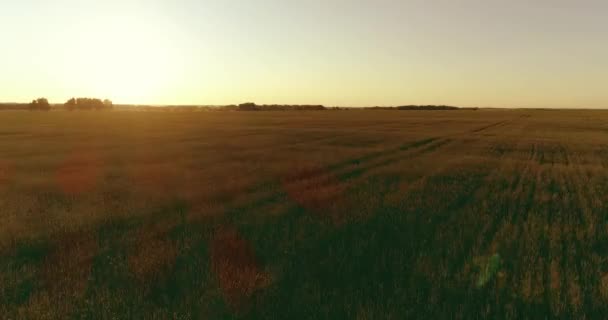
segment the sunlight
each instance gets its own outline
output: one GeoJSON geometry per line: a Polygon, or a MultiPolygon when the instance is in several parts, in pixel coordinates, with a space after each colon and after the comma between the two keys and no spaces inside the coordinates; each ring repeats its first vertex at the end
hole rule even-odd
{"type": "Polygon", "coordinates": [[[156,28],[148,22],[116,19],[111,21],[96,25],[83,34],[84,41],[79,41],[80,44],[74,65],[78,67],[80,91],[89,92],[93,95],[111,98],[118,103],[151,103],[172,95],[171,85],[177,77],[179,57],[170,40],[163,31],[156,28]]]}

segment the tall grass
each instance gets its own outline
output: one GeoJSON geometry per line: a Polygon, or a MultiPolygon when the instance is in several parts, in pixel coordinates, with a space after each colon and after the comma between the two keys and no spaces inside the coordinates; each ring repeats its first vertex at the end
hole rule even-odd
{"type": "Polygon", "coordinates": [[[476,112],[355,110],[347,112],[275,112],[253,113],[221,112],[123,112],[39,113],[4,111],[0,116],[0,318],[62,319],[67,318],[335,319],[442,318],[601,317],[608,309],[608,226],[604,196],[608,183],[606,111],[480,110],[476,112]]]}

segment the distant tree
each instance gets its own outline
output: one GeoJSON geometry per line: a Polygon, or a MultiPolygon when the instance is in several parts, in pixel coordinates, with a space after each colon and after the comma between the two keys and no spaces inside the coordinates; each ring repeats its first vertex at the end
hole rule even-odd
{"type": "Polygon", "coordinates": [[[114,106],[111,101],[107,99],[103,100],[95,98],[72,98],[63,105],[69,110],[93,110],[91,109],[99,110],[110,109],[114,106]]]}
{"type": "Polygon", "coordinates": [[[64,105],[66,108],[67,109],[70,111],[74,110],[76,107],[76,99],[74,98],[72,98],[68,100],[64,105]]]}
{"type": "Polygon", "coordinates": [[[100,99],[84,98],[78,98],[76,99],[77,103],[76,104],[78,109],[82,110],[86,110],[97,109],[101,107],[103,107],[103,103],[100,99]]]}
{"type": "MultiPolygon", "coordinates": [[[[238,105],[237,110],[242,111],[291,111],[295,110],[300,111],[324,110],[328,110],[325,106],[321,105],[276,105],[278,104],[270,105],[257,105],[254,103],[249,102],[238,105]]],[[[231,110],[230,106],[226,106],[224,110],[231,110]]]]}
{"type": "Polygon", "coordinates": [[[243,103],[238,105],[238,110],[241,111],[253,111],[258,110],[258,108],[256,104],[251,102],[246,102],[248,103],[243,103]]]}
{"type": "Polygon", "coordinates": [[[424,105],[420,106],[416,105],[408,105],[404,106],[400,106],[396,107],[396,109],[401,110],[458,110],[459,108],[457,107],[441,105],[424,105]]]}
{"type": "Polygon", "coordinates": [[[30,110],[36,110],[47,111],[51,108],[49,103],[47,99],[45,98],[39,98],[34,100],[28,105],[30,110]]]}
{"type": "Polygon", "coordinates": [[[112,101],[108,99],[104,99],[103,102],[104,107],[105,109],[109,109],[113,108],[113,103],[112,101]]]}

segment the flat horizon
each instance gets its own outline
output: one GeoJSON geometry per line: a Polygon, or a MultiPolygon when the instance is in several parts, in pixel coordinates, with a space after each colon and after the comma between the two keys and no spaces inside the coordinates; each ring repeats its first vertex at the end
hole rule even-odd
{"type": "MultiPolygon", "coordinates": [[[[466,109],[474,108],[481,109],[543,109],[566,110],[608,110],[608,107],[553,107],[549,106],[545,107],[540,106],[536,107],[516,106],[472,106],[449,104],[442,104],[440,105],[451,106],[466,109]]],[[[367,108],[387,108],[403,106],[439,106],[440,104],[412,104],[411,103],[391,105],[361,105],[357,106],[337,105],[314,104],[302,103],[274,103],[270,104],[260,103],[255,103],[258,105],[298,105],[302,106],[307,105],[322,105],[329,108],[335,107],[340,108],[362,109],[367,108]]],[[[237,105],[244,102],[223,104],[196,104],[192,103],[178,104],[158,104],[136,103],[116,103],[115,101],[114,106],[123,107],[219,107],[223,107],[237,105]]],[[[8,101],[4,102],[0,102],[0,105],[26,105],[30,102],[23,102],[8,101]]],[[[52,106],[60,106],[64,103],[49,101],[52,106]]]]}

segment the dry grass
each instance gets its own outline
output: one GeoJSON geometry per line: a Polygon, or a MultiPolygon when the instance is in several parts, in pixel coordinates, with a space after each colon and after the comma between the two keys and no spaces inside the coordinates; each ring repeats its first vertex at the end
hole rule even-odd
{"type": "Polygon", "coordinates": [[[74,310],[79,301],[85,297],[92,271],[93,261],[98,252],[97,241],[93,235],[85,233],[63,235],[42,263],[38,278],[40,288],[19,311],[19,318],[56,319],[68,317],[74,310]]]}
{"type": "Polygon", "coordinates": [[[477,111],[359,111],[337,112],[106,112],[0,112],[0,318],[253,318],[502,318],[542,317],[597,318],[608,312],[608,226],[605,196],[608,186],[608,111],[481,110],[477,111]],[[500,272],[482,288],[475,286],[479,271],[476,261],[499,253],[502,261],[500,272]]]}
{"type": "Polygon", "coordinates": [[[257,290],[267,287],[270,283],[271,279],[270,275],[263,271],[256,260],[255,255],[250,245],[241,237],[236,229],[232,228],[222,227],[217,231],[212,240],[210,246],[210,261],[212,270],[216,277],[223,296],[227,304],[236,312],[242,312],[247,306],[248,301],[257,290]]]}
{"type": "Polygon", "coordinates": [[[152,226],[139,231],[135,238],[134,247],[128,257],[128,262],[129,268],[133,276],[141,285],[152,284],[160,280],[159,278],[167,274],[173,266],[178,253],[178,249],[173,241],[167,237],[166,232],[158,232],[152,226]]]}

